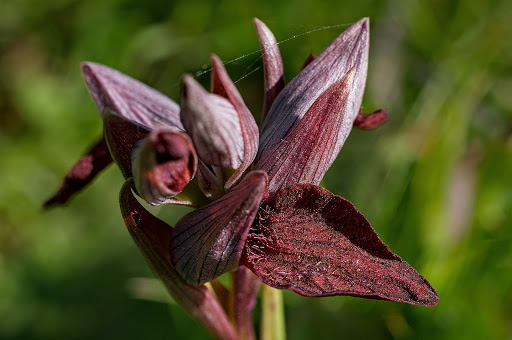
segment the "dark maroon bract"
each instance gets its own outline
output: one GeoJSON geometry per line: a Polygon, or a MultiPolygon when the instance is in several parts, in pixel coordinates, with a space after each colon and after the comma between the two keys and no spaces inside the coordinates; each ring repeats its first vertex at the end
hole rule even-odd
{"type": "Polygon", "coordinates": [[[263,119],[260,130],[219,58],[212,55],[211,92],[207,92],[192,76],[183,76],[181,106],[153,89],[108,67],[93,63],[83,63],[82,68],[88,88],[104,121],[104,139],[78,163],[98,168],[75,165],[63,187],[47,204],[62,203],[80,189],[111,161],[106,147],[126,179],[120,198],[121,208],[127,227],[152,268],[178,302],[218,338],[234,339],[241,330],[230,326],[222,287],[215,279],[226,272],[237,271],[232,289],[236,291],[232,319],[248,320],[259,284],[256,277],[267,285],[309,296],[346,295],[432,306],[438,303],[437,292],[418,272],[383,243],[363,215],[348,201],[318,186],[341,149],[353,126],[369,129],[375,128],[388,119],[384,109],[366,116],[360,112],[367,72],[369,40],[369,20],[364,18],[353,25],[332,42],[318,57],[308,57],[303,70],[285,86],[282,62],[277,42],[270,30],[260,20],[254,20],[262,51],[265,78],[263,119]],[[185,216],[172,228],[146,211],[134,197],[134,193],[151,204],[183,204],[198,208],[185,216]],[[78,186],[69,185],[69,178],[80,177],[78,186]],[[217,295],[204,287],[209,281],[217,295]]]}

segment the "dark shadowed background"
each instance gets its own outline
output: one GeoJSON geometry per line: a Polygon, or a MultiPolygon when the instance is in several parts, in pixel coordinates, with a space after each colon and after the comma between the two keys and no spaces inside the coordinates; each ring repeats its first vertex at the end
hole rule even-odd
{"type": "MultiPolygon", "coordinates": [[[[363,212],[389,247],[419,270],[439,292],[440,304],[432,308],[344,297],[309,299],[285,292],[288,339],[512,339],[512,45],[512,1],[370,0],[346,1],[267,0],[209,1],[63,0],[1,0],[0,11],[0,339],[209,339],[208,335],[174,304],[151,274],[124,227],[116,200],[123,180],[118,170],[113,166],[65,207],[43,212],[41,204],[58,187],[67,170],[101,133],[101,122],[80,75],[79,62],[87,60],[106,64],[145,82],[177,100],[181,75],[191,73],[207,86],[210,53],[216,53],[225,61],[236,60],[226,65],[252,112],[259,115],[262,104],[262,71],[259,47],[251,20],[255,15],[265,22],[280,40],[287,80],[293,78],[310,52],[317,54],[348,25],[367,15],[371,21],[371,42],[368,84],[364,101],[365,112],[384,107],[390,112],[390,122],[375,131],[354,131],[322,185],[351,201],[363,212]]],[[[162,213],[176,220],[184,210],[165,207],[162,213]]]]}

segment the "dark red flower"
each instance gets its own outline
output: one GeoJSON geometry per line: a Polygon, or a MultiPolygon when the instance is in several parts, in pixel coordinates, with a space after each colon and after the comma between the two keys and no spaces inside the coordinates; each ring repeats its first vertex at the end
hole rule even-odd
{"type": "MultiPolygon", "coordinates": [[[[265,77],[265,101],[260,132],[254,119],[218,57],[212,56],[212,92],[207,92],[192,76],[185,76],[182,81],[181,107],[158,92],[108,67],[86,62],[82,66],[87,85],[104,121],[105,138],[112,156],[128,181],[121,195],[121,205],[125,221],[151,265],[173,294],[197,294],[196,289],[219,276],[242,265],[253,271],[265,284],[309,296],[347,295],[433,306],[439,301],[436,291],[420,274],[384,244],[361,213],[348,201],[318,186],[324,175],[335,159],[354,125],[374,129],[388,118],[382,109],[368,116],[360,113],[367,73],[369,38],[369,21],[366,17],[338,36],[317,58],[309,57],[303,70],[285,86],[278,44],[269,29],[258,19],[254,20],[263,54],[265,77]],[[191,205],[198,208],[186,215],[172,228],[149,214],[135,199],[130,188],[150,204],[174,203],[191,205]]],[[[184,301],[186,308],[193,313],[197,312],[192,303],[184,301]]]]}

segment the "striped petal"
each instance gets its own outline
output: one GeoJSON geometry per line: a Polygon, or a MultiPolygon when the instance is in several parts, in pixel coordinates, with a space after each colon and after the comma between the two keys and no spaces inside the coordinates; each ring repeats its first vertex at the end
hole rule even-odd
{"type": "Polygon", "coordinates": [[[164,284],[169,293],[197,322],[210,331],[216,338],[229,340],[233,340],[237,338],[234,330],[223,308],[212,292],[205,286],[194,286],[184,281],[172,265],[168,251],[172,237],[172,227],[155,217],[142,207],[131,192],[132,181],[127,181],[120,192],[120,203],[122,215],[127,228],[132,237],[146,259],[148,264],[154,273],[164,284]]]}
{"type": "Polygon", "coordinates": [[[116,70],[100,64],[90,62],[86,62],[81,64],[83,75],[91,96],[97,107],[99,112],[103,113],[106,108],[116,112],[120,115],[128,119],[151,128],[158,126],[164,126],[173,127],[183,131],[179,116],[179,106],[169,98],[152,88],[116,70]]]}
{"type": "Polygon", "coordinates": [[[262,53],[264,72],[264,103],[261,121],[263,122],[272,104],[279,93],[284,87],[284,72],[282,60],[278,44],[273,34],[263,22],[254,17],[253,21],[258,37],[262,53]]]}
{"type": "Polygon", "coordinates": [[[252,163],[258,150],[259,132],[258,127],[253,116],[245,104],[241,96],[236,87],[230,78],[220,59],[216,55],[211,55],[212,67],[212,81],[211,92],[226,98],[233,106],[238,114],[243,142],[243,160],[241,165],[227,181],[225,185],[226,189],[230,188],[239,181],[244,173],[252,163]]]}
{"type": "Polygon", "coordinates": [[[181,119],[188,133],[192,139],[198,155],[200,159],[209,165],[232,169],[237,169],[242,164],[244,156],[244,145],[239,116],[233,105],[225,98],[218,95],[208,93],[195,79],[187,75],[183,79],[182,84],[181,119]]]}
{"type": "Polygon", "coordinates": [[[267,178],[265,172],[253,171],[246,175],[242,181],[228,193],[217,200],[184,216],[175,226],[173,239],[171,243],[171,255],[173,264],[186,281],[198,285],[210,281],[224,273],[237,268],[247,234],[263,198],[266,193],[266,184],[267,178]]]}
{"type": "MultiPolygon", "coordinates": [[[[355,68],[355,84],[356,90],[354,99],[351,103],[352,107],[347,107],[344,118],[352,124],[358,113],[362,100],[366,79],[368,59],[369,37],[369,18],[364,18],[353,25],[332,42],[320,55],[313,60],[280,92],[263,123],[259,149],[257,159],[261,158],[264,154],[271,151],[299,122],[319,96],[340,79],[351,69],[355,68]]],[[[340,135],[347,133],[340,131],[340,135]]]]}
{"type": "Polygon", "coordinates": [[[342,138],[343,142],[352,128],[352,123],[350,119],[346,119],[346,109],[351,106],[354,81],[354,68],[341,79],[330,87],[315,101],[299,124],[270,152],[265,153],[261,159],[255,163],[255,169],[266,171],[269,179],[269,193],[271,198],[274,193],[293,184],[300,183],[319,184],[331,164],[330,160],[334,160],[341,148],[342,144],[339,137],[340,131],[343,132],[342,138]]]}

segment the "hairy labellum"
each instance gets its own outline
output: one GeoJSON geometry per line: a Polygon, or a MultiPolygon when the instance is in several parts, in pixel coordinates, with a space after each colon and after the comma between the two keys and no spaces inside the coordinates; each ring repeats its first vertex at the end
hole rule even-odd
{"type": "Polygon", "coordinates": [[[438,295],[430,284],[412,267],[389,249],[379,238],[363,215],[348,201],[318,186],[302,184],[297,184],[279,192],[271,203],[263,208],[260,220],[250,232],[242,262],[253,271],[265,284],[281,289],[288,289],[302,295],[313,296],[348,295],[430,306],[437,304],[438,295]]]}

